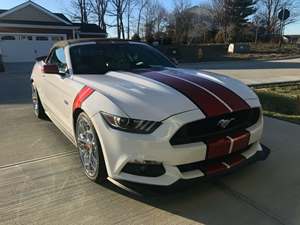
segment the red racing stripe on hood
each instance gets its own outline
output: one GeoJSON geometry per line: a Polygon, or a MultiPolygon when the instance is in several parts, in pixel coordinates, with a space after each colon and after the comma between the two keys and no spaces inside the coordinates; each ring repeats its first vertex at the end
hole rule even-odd
{"type": "Polygon", "coordinates": [[[179,78],[163,74],[157,71],[145,72],[147,71],[136,71],[138,74],[154,80],[165,84],[175,89],[184,95],[188,98],[208,117],[212,117],[221,115],[227,113],[231,112],[229,108],[220,101],[214,96],[209,93],[202,88],[189,82],[179,78]]]}
{"type": "Polygon", "coordinates": [[[74,111],[78,108],[80,108],[82,104],[94,91],[93,89],[87,86],[84,86],[79,92],[75,98],[74,102],[73,103],[73,111],[74,111]]]}
{"type": "Polygon", "coordinates": [[[180,71],[170,70],[168,71],[164,71],[164,73],[169,73],[173,76],[177,76],[184,79],[194,83],[210,91],[224,101],[224,103],[228,105],[232,110],[233,111],[237,111],[250,109],[250,107],[247,102],[238,95],[231,90],[216,82],[212,81],[207,78],[190,74],[180,71]]]}

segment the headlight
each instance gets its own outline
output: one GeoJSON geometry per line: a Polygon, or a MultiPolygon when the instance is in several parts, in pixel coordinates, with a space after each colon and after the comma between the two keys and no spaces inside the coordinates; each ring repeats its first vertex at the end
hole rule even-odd
{"type": "Polygon", "coordinates": [[[161,125],[161,122],[150,121],[144,120],[134,119],[123,117],[121,117],[114,115],[102,112],[101,113],[101,114],[104,119],[110,127],[120,130],[133,133],[147,134],[151,133],[161,125]]]}

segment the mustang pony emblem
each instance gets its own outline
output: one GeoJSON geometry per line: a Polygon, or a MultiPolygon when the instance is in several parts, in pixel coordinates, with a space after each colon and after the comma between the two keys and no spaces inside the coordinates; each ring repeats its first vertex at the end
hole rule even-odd
{"type": "Polygon", "coordinates": [[[231,122],[235,120],[235,118],[230,118],[232,119],[224,119],[220,120],[217,124],[218,127],[225,129],[231,122]]]}

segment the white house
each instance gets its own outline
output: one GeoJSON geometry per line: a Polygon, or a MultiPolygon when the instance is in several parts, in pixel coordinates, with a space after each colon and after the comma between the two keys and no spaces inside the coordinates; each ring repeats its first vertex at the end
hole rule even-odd
{"type": "Polygon", "coordinates": [[[60,13],[53,13],[37,4],[31,1],[28,1],[9,10],[0,10],[0,44],[3,60],[5,63],[16,62],[31,62],[40,56],[46,55],[53,44],[57,41],[66,39],[92,37],[107,37],[106,33],[99,29],[97,25],[93,24],[74,24],[66,17],[60,13]]]}

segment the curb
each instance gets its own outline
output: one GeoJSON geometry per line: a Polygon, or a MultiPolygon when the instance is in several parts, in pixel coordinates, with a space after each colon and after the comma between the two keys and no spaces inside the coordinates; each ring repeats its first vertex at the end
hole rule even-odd
{"type": "Polygon", "coordinates": [[[296,80],[294,81],[290,81],[274,82],[264,83],[254,84],[250,84],[247,86],[254,88],[262,88],[276,86],[282,87],[287,86],[300,84],[300,80],[296,80]]]}

